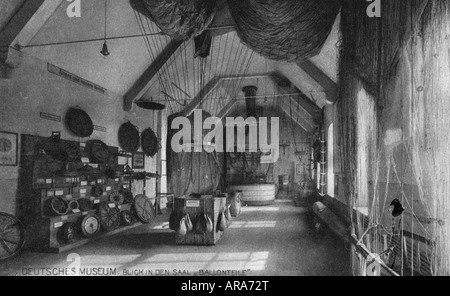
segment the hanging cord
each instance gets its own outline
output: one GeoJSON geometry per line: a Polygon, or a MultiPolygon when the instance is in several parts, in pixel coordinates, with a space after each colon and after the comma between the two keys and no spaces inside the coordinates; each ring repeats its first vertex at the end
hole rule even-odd
{"type": "Polygon", "coordinates": [[[104,29],[104,39],[106,43],[107,33],[107,0],[105,0],[105,10],[104,8],[105,12],[105,16],[104,29]]]}

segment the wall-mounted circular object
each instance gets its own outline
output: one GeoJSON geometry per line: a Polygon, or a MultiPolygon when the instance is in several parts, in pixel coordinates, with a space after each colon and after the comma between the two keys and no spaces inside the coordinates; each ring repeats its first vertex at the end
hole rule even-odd
{"type": "Polygon", "coordinates": [[[96,185],[91,188],[91,196],[95,197],[99,197],[102,196],[103,192],[103,190],[102,186],[98,185],[96,185]]]}
{"type": "Polygon", "coordinates": [[[133,206],[132,208],[138,219],[143,223],[147,224],[151,222],[155,217],[155,211],[150,199],[147,196],[143,195],[137,195],[134,200],[133,206]]]}
{"type": "Polygon", "coordinates": [[[140,142],[140,137],[138,128],[129,121],[126,123],[122,124],[120,128],[119,129],[119,135],[118,133],[120,147],[121,146],[126,152],[133,153],[134,153],[138,151],[140,142]]]}
{"type": "Polygon", "coordinates": [[[88,151],[89,155],[90,162],[95,163],[108,163],[111,159],[112,156],[110,151],[108,147],[103,141],[99,140],[91,140],[86,143],[86,150],[88,151]]]}
{"type": "Polygon", "coordinates": [[[90,214],[80,218],[80,223],[79,227],[82,234],[86,237],[91,237],[95,235],[99,232],[100,228],[100,224],[99,219],[96,215],[92,214],[90,214]]]}
{"type": "Polygon", "coordinates": [[[87,198],[82,198],[78,200],[80,210],[83,211],[83,212],[92,210],[93,206],[93,204],[91,200],[87,198]]]}
{"type": "Polygon", "coordinates": [[[59,241],[66,244],[73,243],[76,239],[76,228],[75,224],[71,222],[67,222],[60,228],[57,234],[57,237],[59,241]]]}
{"type": "Polygon", "coordinates": [[[141,143],[142,151],[148,156],[153,157],[158,151],[161,147],[160,142],[156,135],[151,128],[147,128],[142,132],[141,137],[141,143]]]}
{"type": "Polygon", "coordinates": [[[115,206],[111,206],[109,202],[102,202],[99,207],[98,211],[98,215],[100,223],[102,229],[106,231],[111,231],[118,227],[120,223],[120,212],[117,207],[113,204],[115,206]]]}
{"type": "Polygon", "coordinates": [[[114,191],[114,192],[110,194],[109,199],[109,201],[116,204],[117,205],[119,205],[123,204],[124,200],[125,199],[123,194],[118,191],[114,191]]]}
{"type": "Polygon", "coordinates": [[[63,199],[60,197],[53,197],[47,201],[48,207],[47,205],[49,215],[52,216],[60,216],[64,215],[68,213],[69,209],[68,203],[63,199]]]}
{"type": "Polygon", "coordinates": [[[128,226],[132,225],[134,221],[132,213],[128,210],[125,210],[120,213],[120,217],[121,225],[124,226],[128,226]]]}
{"type": "Polygon", "coordinates": [[[79,210],[79,202],[75,200],[72,200],[69,202],[68,203],[69,210],[73,212],[74,211],[79,210]]]}
{"type": "Polygon", "coordinates": [[[65,123],[70,132],[79,137],[84,138],[91,136],[93,132],[93,123],[91,119],[87,113],[83,110],[79,108],[70,108],[67,112],[65,116],[65,123]]]}

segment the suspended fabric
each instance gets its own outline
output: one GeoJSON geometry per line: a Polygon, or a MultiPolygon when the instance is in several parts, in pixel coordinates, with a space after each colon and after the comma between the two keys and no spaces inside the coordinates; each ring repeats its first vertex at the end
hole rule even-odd
{"type": "MultiPolygon", "coordinates": [[[[349,1],[343,6],[341,28],[343,38],[341,47],[340,70],[340,99],[337,104],[339,119],[334,120],[338,126],[344,174],[342,183],[344,193],[337,198],[346,203],[353,223],[353,232],[358,241],[400,275],[450,275],[450,229],[448,221],[450,210],[448,195],[450,191],[449,139],[448,134],[450,104],[448,98],[450,94],[449,86],[450,72],[448,65],[450,60],[448,32],[450,32],[450,2],[442,0],[430,1],[411,1],[407,7],[402,0],[392,0],[383,5],[383,12],[386,16],[407,14],[401,27],[395,30],[399,18],[391,17],[382,17],[376,26],[361,13],[364,0],[355,5],[355,1],[349,1]],[[404,209],[398,216],[395,211],[396,199],[404,209]],[[371,46],[371,36],[380,36],[377,46],[371,46]]],[[[371,275],[371,259],[354,250],[352,257],[353,275],[371,275]]]]}
{"type": "Polygon", "coordinates": [[[133,8],[146,16],[156,23],[163,33],[173,38],[173,39],[183,41],[199,35],[206,29],[213,19],[215,14],[216,0],[192,0],[188,1],[178,0],[131,0],[131,4],[133,8]]]}
{"type": "Polygon", "coordinates": [[[305,59],[317,55],[320,51],[332,29],[335,20],[339,11],[340,1],[330,0],[236,0],[228,0],[228,4],[233,18],[236,24],[236,29],[242,41],[253,50],[262,55],[273,60],[290,61],[305,59]]]}

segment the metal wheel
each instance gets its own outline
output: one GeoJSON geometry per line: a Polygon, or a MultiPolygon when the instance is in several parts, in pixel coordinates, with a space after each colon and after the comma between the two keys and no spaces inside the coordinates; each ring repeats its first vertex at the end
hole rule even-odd
{"type": "Polygon", "coordinates": [[[3,260],[12,257],[20,252],[24,246],[26,242],[26,230],[24,225],[15,217],[11,215],[4,213],[0,213],[0,260],[3,260]]]}
{"type": "Polygon", "coordinates": [[[116,207],[110,207],[110,205],[108,202],[105,202],[101,203],[99,208],[98,213],[100,224],[105,231],[111,231],[118,227],[120,223],[120,210],[116,207]]]}
{"type": "Polygon", "coordinates": [[[91,237],[95,235],[99,232],[100,228],[100,224],[99,219],[96,215],[91,214],[85,216],[81,218],[81,221],[79,226],[82,234],[86,237],[91,237]]]}

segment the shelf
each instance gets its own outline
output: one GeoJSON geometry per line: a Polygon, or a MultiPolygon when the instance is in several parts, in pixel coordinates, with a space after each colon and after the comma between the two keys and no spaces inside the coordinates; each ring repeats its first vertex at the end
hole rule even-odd
{"type": "Polygon", "coordinates": [[[123,226],[109,232],[104,232],[94,237],[90,238],[86,238],[82,239],[70,244],[59,246],[61,247],[52,247],[42,250],[42,251],[50,253],[59,253],[67,251],[84,245],[90,242],[93,242],[97,240],[115,235],[120,233],[137,227],[142,225],[141,221],[136,223],[135,224],[128,226],[123,226]]]}

